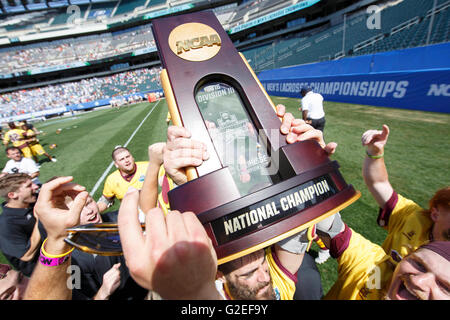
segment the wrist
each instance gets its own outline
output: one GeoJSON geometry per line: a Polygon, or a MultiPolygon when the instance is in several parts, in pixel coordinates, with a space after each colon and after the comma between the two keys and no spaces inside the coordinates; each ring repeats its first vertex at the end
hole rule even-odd
{"type": "Polygon", "coordinates": [[[94,300],[105,300],[109,299],[110,296],[111,295],[106,292],[103,286],[101,286],[99,290],[95,296],[94,295],[94,300]]]}
{"type": "Polygon", "coordinates": [[[70,251],[73,251],[74,247],[70,245],[64,241],[64,237],[51,237],[49,236],[44,242],[42,246],[44,252],[48,254],[49,255],[53,255],[55,256],[64,254],[70,251]]]}
{"type": "Polygon", "coordinates": [[[383,158],[384,154],[384,152],[382,150],[377,152],[371,152],[368,150],[366,150],[366,154],[369,158],[374,159],[378,159],[383,158]]]}

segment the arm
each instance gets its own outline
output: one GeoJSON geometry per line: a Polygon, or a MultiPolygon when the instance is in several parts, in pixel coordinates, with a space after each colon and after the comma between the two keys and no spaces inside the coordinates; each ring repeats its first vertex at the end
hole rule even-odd
{"type": "Polygon", "coordinates": [[[40,174],[40,172],[38,171],[35,172],[28,175],[33,179],[39,176],[40,174]]]}
{"type": "Polygon", "coordinates": [[[171,211],[166,217],[160,208],[151,209],[146,216],[146,226],[149,230],[144,235],[138,219],[138,205],[139,195],[136,189],[130,188],[121,203],[118,220],[119,230],[124,256],[131,275],[136,282],[144,288],[157,292],[165,299],[220,299],[221,297],[215,286],[215,279],[217,271],[217,257],[211,242],[204,228],[194,213],[190,212],[181,213],[177,211],[171,211]]]}
{"type": "Polygon", "coordinates": [[[303,260],[304,254],[305,253],[292,252],[283,248],[285,246],[281,246],[278,242],[274,247],[275,252],[279,259],[279,260],[283,267],[287,269],[291,274],[295,274],[297,272],[301,265],[303,260]]]}
{"type": "Polygon", "coordinates": [[[120,273],[119,269],[120,267],[120,263],[116,263],[118,264],[113,265],[113,267],[105,273],[103,277],[103,281],[102,285],[96,295],[94,296],[93,300],[107,300],[115,291],[115,290],[119,287],[121,278],[120,277],[120,273]]]}
{"type": "Polygon", "coordinates": [[[368,189],[380,207],[383,208],[391,196],[394,191],[389,181],[388,174],[383,157],[384,153],[384,148],[387,142],[389,134],[389,130],[388,126],[384,125],[382,131],[372,130],[366,131],[362,136],[362,145],[367,147],[362,171],[364,180],[368,189]],[[377,158],[371,158],[373,157],[379,157],[377,158]]]}
{"type": "MultiPolygon", "coordinates": [[[[325,144],[322,132],[305,123],[306,122],[300,119],[295,119],[291,113],[286,113],[284,105],[277,105],[277,114],[282,121],[280,129],[281,133],[286,136],[286,141],[290,144],[294,143],[298,141],[313,140],[317,141],[327,153],[330,155],[336,151],[337,144],[332,142],[328,144],[325,144]]],[[[304,230],[275,244],[275,251],[282,265],[293,274],[297,271],[300,266],[309,243],[309,240],[307,234],[307,230],[304,230]]]]}
{"type": "Polygon", "coordinates": [[[308,114],[307,110],[303,110],[302,113],[302,117],[305,122],[307,119],[307,114],[308,114]]]}
{"type": "Polygon", "coordinates": [[[149,162],[142,188],[140,193],[139,204],[141,210],[145,213],[152,208],[156,206],[158,193],[158,174],[160,167],[163,163],[163,152],[165,143],[156,143],[149,146],[148,150],[149,158],[149,162]]]}
{"type": "MultiPolygon", "coordinates": [[[[48,253],[52,255],[60,255],[68,252],[73,248],[63,241],[67,234],[66,229],[75,226],[79,223],[80,214],[86,202],[88,195],[84,187],[75,184],[69,183],[73,178],[71,177],[60,177],[47,183],[42,186],[38,199],[35,206],[35,213],[46,229],[48,237],[43,248],[48,253]],[[65,196],[70,196],[75,199],[73,205],[70,210],[65,206],[64,202],[65,196]]],[[[71,290],[67,285],[67,281],[70,276],[66,269],[71,265],[70,256],[65,262],[57,266],[50,266],[39,263],[37,263],[29,282],[25,295],[25,299],[30,300],[59,299],[71,299],[71,290]]]]}
{"type": "Polygon", "coordinates": [[[25,262],[31,261],[35,256],[36,253],[39,249],[41,243],[41,239],[40,232],[38,228],[39,221],[37,219],[34,227],[29,241],[30,245],[28,251],[19,259],[25,262]]]}

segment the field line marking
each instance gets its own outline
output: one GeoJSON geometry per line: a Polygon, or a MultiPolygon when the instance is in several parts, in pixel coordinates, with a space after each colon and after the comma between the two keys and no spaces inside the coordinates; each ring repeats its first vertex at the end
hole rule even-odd
{"type": "MultiPolygon", "coordinates": [[[[95,193],[99,187],[110,171],[115,162],[112,161],[102,175],[98,180],[90,193],[91,196],[94,196],[95,193]]],[[[126,147],[131,141],[143,124],[146,120],[151,114],[161,100],[158,100],[158,101],[149,112],[134,131],[129,138],[125,143],[123,146],[126,147]]]]}

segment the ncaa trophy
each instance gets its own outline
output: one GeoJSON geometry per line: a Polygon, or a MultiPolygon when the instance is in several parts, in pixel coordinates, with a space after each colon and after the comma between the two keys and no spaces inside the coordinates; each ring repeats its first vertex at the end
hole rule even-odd
{"type": "Polygon", "coordinates": [[[287,144],[283,135],[279,132],[280,120],[275,113],[275,107],[243,55],[238,52],[216,17],[211,11],[206,11],[153,20],[153,32],[162,64],[161,80],[171,117],[174,125],[183,126],[191,132],[191,138],[205,143],[210,157],[198,167],[187,169],[188,182],[168,192],[171,210],[193,211],[206,229],[216,251],[219,265],[268,246],[309,227],[353,203],[360,197],[360,193],[346,183],[339,171],[338,163],[329,159],[326,153],[316,141],[307,141],[287,144]]]}

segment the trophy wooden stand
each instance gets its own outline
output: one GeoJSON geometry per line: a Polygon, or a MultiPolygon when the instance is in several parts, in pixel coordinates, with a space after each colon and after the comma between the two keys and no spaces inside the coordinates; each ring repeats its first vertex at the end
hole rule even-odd
{"type": "Polygon", "coordinates": [[[313,140],[288,145],[280,131],[280,120],[274,111],[275,107],[246,60],[236,49],[214,14],[209,11],[153,20],[153,31],[163,67],[161,78],[164,91],[174,125],[184,126],[191,132],[192,138],[206,143],[210,158],[199,167],[187,169],[188,182],[168,192],[171,210],[193,211],[201,221],[212,241],[217,253],[219,264],[224,263],[268,246],[305,229],[351,204],[360,197],[360,193],[345,182],[338,169],[338,163],[329,159],[325,151],[313,140]]]}

